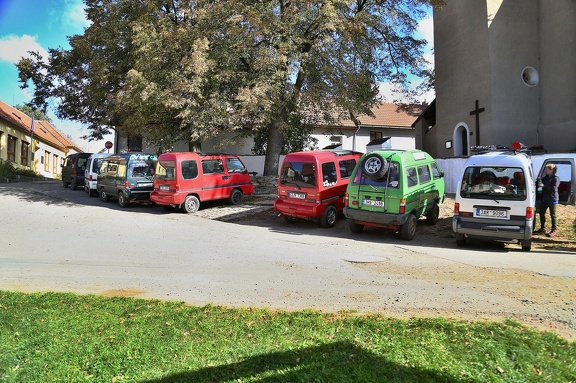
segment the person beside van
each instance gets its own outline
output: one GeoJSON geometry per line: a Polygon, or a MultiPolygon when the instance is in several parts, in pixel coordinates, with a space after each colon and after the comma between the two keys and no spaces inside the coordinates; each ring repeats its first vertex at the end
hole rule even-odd
{"type": "Polygon", "coordinates": [[[542,188],[542,194],[539,214],[541,227],[536,233],[540,233],[542,234],[546,233],[545,227],[546,219],[546,213],[549,209],[551,221],[551,230],[547,235],[550,237],[554,237],[557,233],[556,207],[559,200],[559,190],[560,180],[558,176],[556,176],[557,168],[555,164],[550,163],[545,166],[545,175],[537,186],[542,188]]]}

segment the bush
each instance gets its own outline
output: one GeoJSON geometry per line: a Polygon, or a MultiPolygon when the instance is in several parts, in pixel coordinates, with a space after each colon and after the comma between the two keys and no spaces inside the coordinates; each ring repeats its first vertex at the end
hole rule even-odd
{"type": "Polygon", "coordinates": [[[12,162],[0,159],[0,177],[3,178],[13,179],[19,176],[29,177],[34,178],[39,178],[43,176],[41,176],[32,170],[28,169],[21,169],[15,168],[12,162]]]}

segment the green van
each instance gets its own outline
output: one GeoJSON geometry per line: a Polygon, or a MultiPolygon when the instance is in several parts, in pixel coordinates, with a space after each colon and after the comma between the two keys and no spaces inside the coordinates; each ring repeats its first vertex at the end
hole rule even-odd
{"type": "Polygon", "coordinates": [[[428,153],[418,150],[397,150],[389,149],[375,151],[364,154],[360,159],[354,170],[346,191],[344,214],[349,220],[350,230],[354,233],[360,233],[365,226],[380,227],[400,232],[401,239],[412,240],[415,235],[418,217],[425,216],[428,224],[433,225],[438,221],[439,213],[439,204],[443,202],[445,188],[443,171],[428,153]]]}

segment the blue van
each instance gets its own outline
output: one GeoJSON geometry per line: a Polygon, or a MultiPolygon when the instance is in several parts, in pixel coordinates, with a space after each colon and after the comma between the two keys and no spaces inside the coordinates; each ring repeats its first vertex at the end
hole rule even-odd
{"type": "Polygon", "coordinates": [[[100,169],[97,179],[97,190],[100,196],[103,201],[108,201],[112,198],[117,199],[119,206],[124,207],[131,203],[150,203],[150,194],[153,190],[154,180],[154,171],[158,157],[154,154],[140,153],[125,153],[109,156],[103,160],[100,169]]]}

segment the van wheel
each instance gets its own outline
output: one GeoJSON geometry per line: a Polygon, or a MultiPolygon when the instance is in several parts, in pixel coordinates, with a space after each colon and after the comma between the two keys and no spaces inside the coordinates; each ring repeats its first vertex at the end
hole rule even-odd
{"type": "Polygon", "coordinates": [[[198,198],[193,195],[189,195],[191,196],[187,196],[183,204],[182,203],[182,208],[183,212],[188,213],[194,213],[198,211],[200,206],[200,202],[198,198]]]}
{"type": "Polygon", "coordinates": [[[431,226],[436,224],[438,222],[440,210],[438,205],[435,201],[432,208],[427,212],[426,217],[426,223],[431,226]]]}
{"type": "Polygon", "coordinates": [[[412,214],[410,214],[407,219],[406,223],[401,226],[400,231],[401,238],[405,240],[411,240],[414,238],[416,231],[417,224],[417,220],[415,216],[412,214]]]}
{"type": "Polygon", "coordinates": [[[349,219],[349,227],[352,233],[361,233],[363,230],[365,225],[357,224],[355,220],[351,219],[349,219]]]}
{"type": "Polygon", "coordinates": [[[64,180],[62,180],[63,187],[66,188],[68,187],[68,183],[64,180]]]}
{"type": "Polygon", "coordinates": [[[337,209],[332,205],[328,205],[321,217],[320,218],[320,223],[322,227],[326,228],[330,228],[334,226],[337,218],[337,209]]]}
{"type": "Polygon", "coordinates": [[[118,202],[119,206],[123,208],[127,206],[128,204],[128,202],[124,193],[123,192],[119,192],[118,197],[118,202]]]}
{"type": "Polygon", "coordinates": [[[465,235],[461,234],[455,234],[456,244],[456,245],[461,247],[466,245],[466,239],[465,235]]]}
{"type": "Polygon", "coordinates": [[[110,201],[110,196],[103,190],[105,189],[101,189],[100,192],[100,199],[105,202],[106,202],[110,201]]]}
{"type": "Polygon", "coordinates": [[[532,240],[523,240],[522,239],[521,244],[522,251],[530,251],[531,249],[531,244],[532,240]]]}
{"type": "Polygon", "coordinates": [[[241,203],[243,198],[243,192],[239,189],[233,189],[229,198],[229,202],[233,205],[236,205],[241,203]]]}
{"type": "Polygon", "coordinates": [[[70,187],[73,190],[77,190],[77,186],[76,179],[74,176],[71,180],[70,187]]]}
{"type": "Polygon", "coordinates": [[[387,160],[377,153],[369,153],[363,160],[361,166],[362,171],[365,176],[370,179],[375,180],[379,179],[384,177],[389,168],[387,160]]]}

